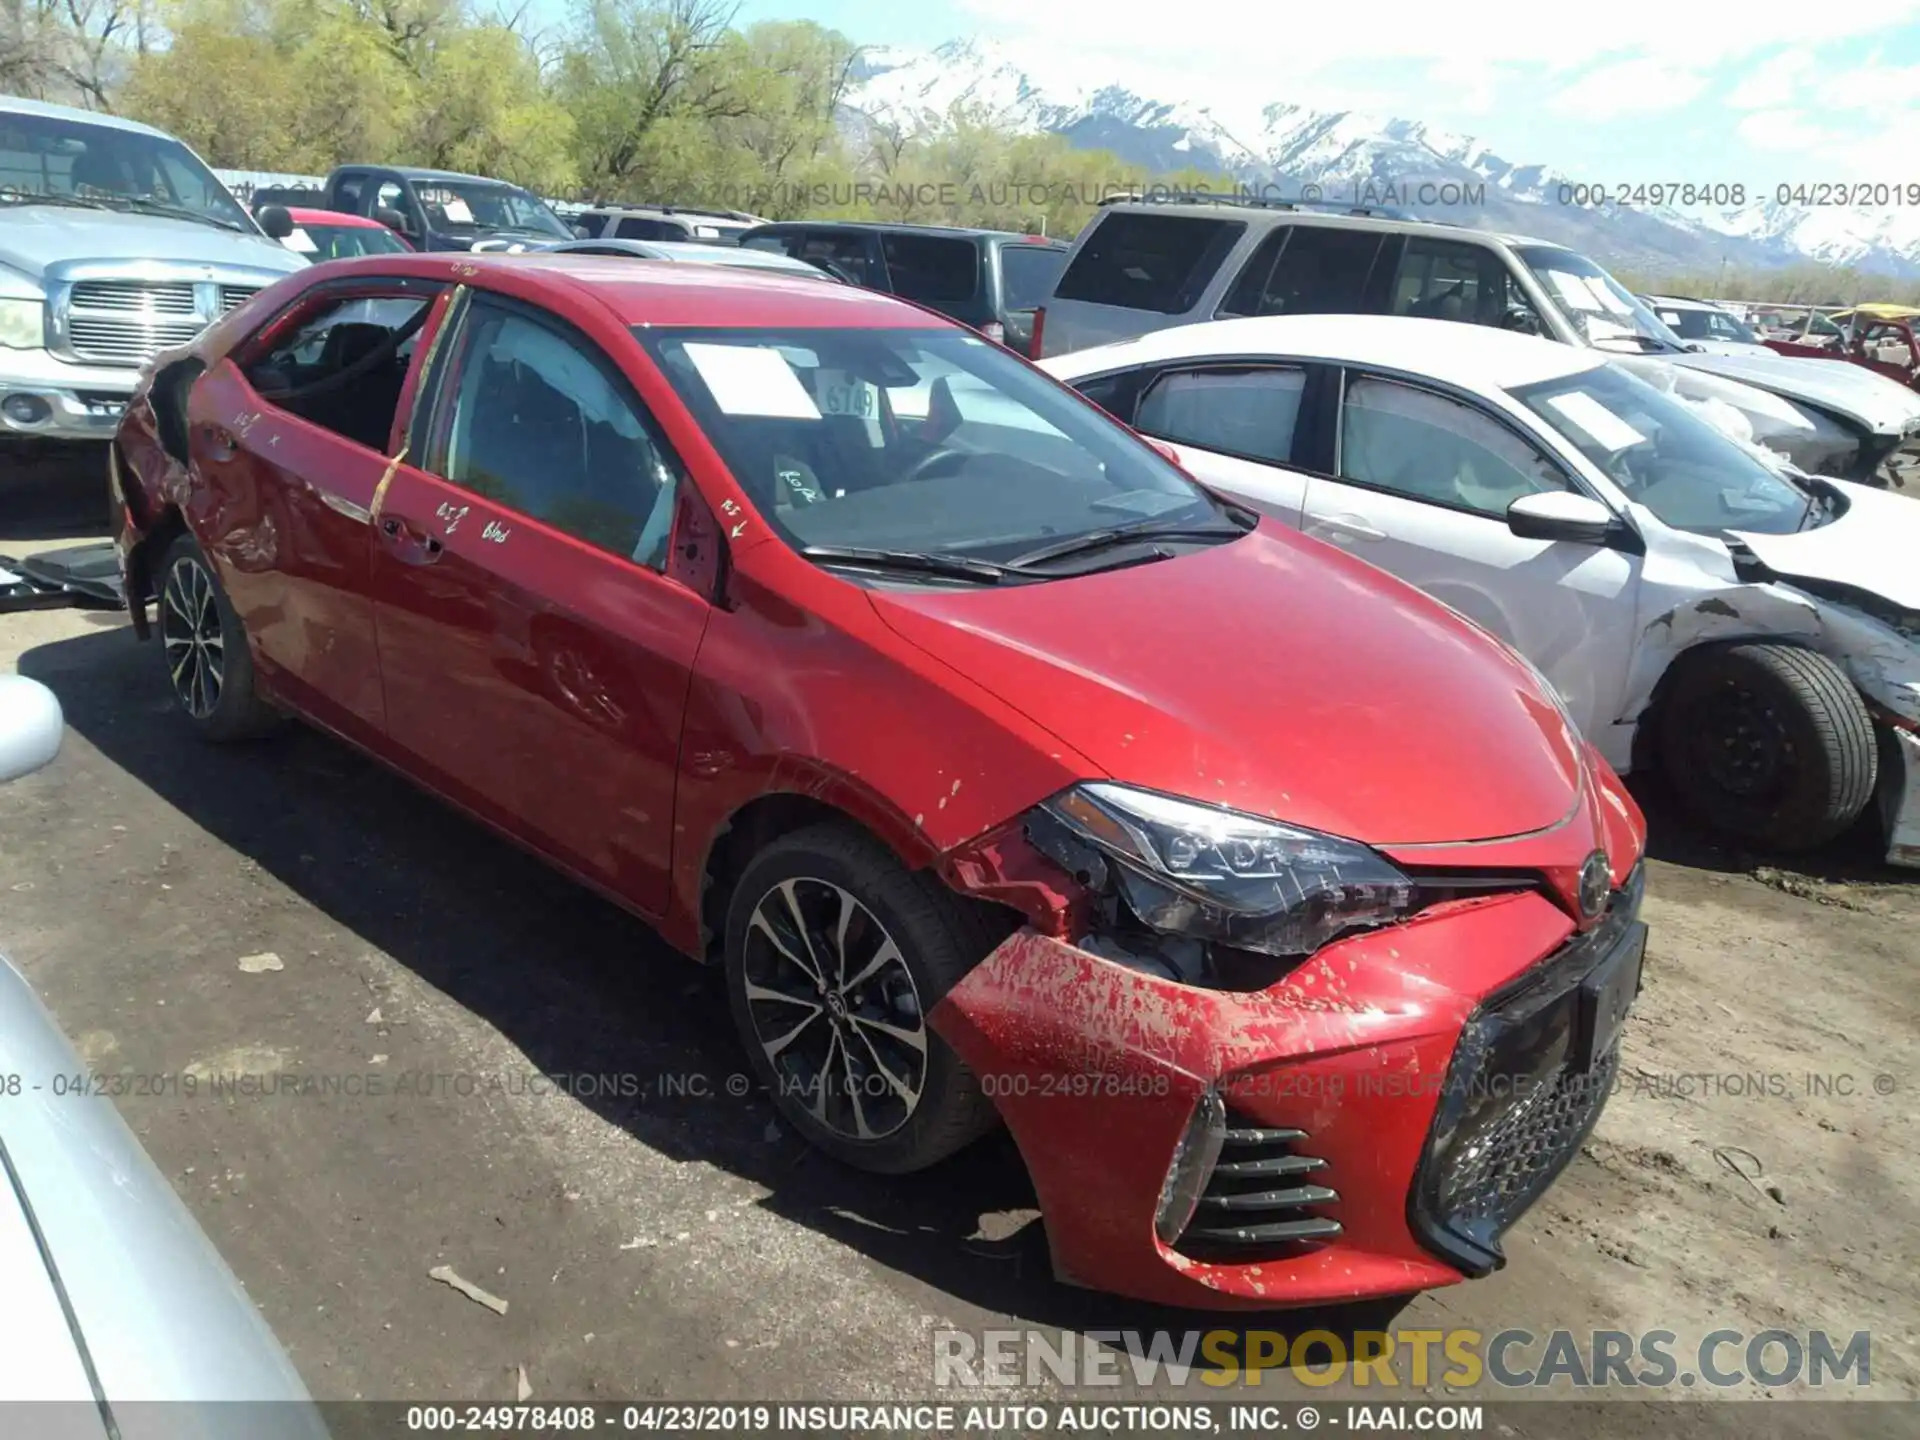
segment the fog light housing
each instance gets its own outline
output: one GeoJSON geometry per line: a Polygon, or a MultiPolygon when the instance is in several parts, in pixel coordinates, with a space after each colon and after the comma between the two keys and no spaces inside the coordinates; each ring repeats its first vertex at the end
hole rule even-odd
{"type": "Polygon", "coordinates": [[[11,423],[26,426],[33,426],[45,423],[52,415],[52,405],[41,396],[22,393],[8,395],[0,405],[0,410],[11,423]]]}
{"type": "Polygon", "coordinates": [[[1211,1085],[1202,1094],[1176,1148],[1162,1188],[1155,1224],[1156,1234],[1162,1244],[1173,1246],[1189,1226],[1223,1147],[1226,1128],[1225,1102],[1211,1085]]]}

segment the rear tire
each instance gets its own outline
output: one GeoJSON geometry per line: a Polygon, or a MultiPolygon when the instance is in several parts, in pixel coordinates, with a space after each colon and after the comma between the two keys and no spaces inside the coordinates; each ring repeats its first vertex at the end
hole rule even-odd
{"type": "Polygon", "coordinates": [[[156,579],[158,639],[175,701],[201,739],[224,743],[260,737],[277,727],[281,717],[259,696],[245,632],[211,565],[190,533],[176,535],[163,554],[156,579]]]}
{"type": "Polygon", "coordinates": [[[1660,729],[1661,762],[1681,803],[1698,821],[1730,838],[1778,851],[1804,851],[1822,845],[1848,828],[1870,801],[1877,777],[1878,751],[1872,721],[1853,683],[1835,662],[1813,650],[1782,644],[1747,643],[1703,648],[1680,659],[1663,707],[1660,729]]]}
{"type": "Polygon", "coordinates": [[[973,1073],[925,1021],[939,1001],[1002,938],[981,913],[967,906],[935,878],[909,873],[886,847],[849,824],[825,821],[779,838],[752,859],[734,889],[725,924],[725,970],[731,1009],[750,1063],[783,1117],[816,1147],[850,1166],[878,1173],[902,1174],[932,1166],[992,1129],[998,1117],[973,1073]]]}

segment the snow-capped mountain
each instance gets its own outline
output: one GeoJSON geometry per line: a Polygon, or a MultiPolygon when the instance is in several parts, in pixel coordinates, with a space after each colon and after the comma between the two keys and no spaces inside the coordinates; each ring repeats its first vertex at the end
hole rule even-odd
{"type": "Polygon", "coordinates": [[[1920,276],[1920,211],[1784,207],[1768,202],[1726,212],[1618,207],[1596,209],[1568,203],[1570,178],[1541,164],[1514,165],[1475,140],[1412,120],[1273,103],[1256,115],[1222,115],[1207,106],[1159,101],[1113,85],[1090,88],[1046,83],[993,41],[956,40],[926,52],[868,50],[848,104],[855,126],[880,125],[906,133],[935,128],[962,112],[1020,131],[1054,131],[1082,148],[1110,151],[1126,163],[1160,174],[1189,169],[1223,175],[1275,198],[1318,198],[1537,236],[1575,247],[1610,265],[1641,271],[1708,271],[1722,266],[1782,266],[1814,260],[1904,278],[1920,276]]]}

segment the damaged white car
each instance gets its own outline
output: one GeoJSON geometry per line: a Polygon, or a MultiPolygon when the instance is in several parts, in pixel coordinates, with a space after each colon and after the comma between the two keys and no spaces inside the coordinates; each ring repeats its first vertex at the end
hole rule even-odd
{"type": "Polygon", "coordinates": [[[1639,379],[1601,354],[1502,331],[1392,317],[1327,315],[1243,319],[1180,327],[1044,360],[1044,368],[1143,433],[1169,444],[1192,475],[1307,533],[1342,546],[1451,605],[1525,654],[1561,694],[1574,721],[1618,771],[1657,765],[1698,820],[1734,840],[1781,851],[1814,848],[1852,825],[1877,797],[1890,862],[1920,868],[1920,504],[1902,495],[1768,465],[1685,403],[1639,379]]]}

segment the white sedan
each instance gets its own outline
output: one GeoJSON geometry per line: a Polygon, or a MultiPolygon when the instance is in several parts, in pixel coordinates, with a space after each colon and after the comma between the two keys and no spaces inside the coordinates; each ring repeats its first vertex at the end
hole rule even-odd
{"type": "Polygon", "coordinates": [[[1878,795],[1891,863],[1920,867],[1920,506],[1912,498],[1769,465],[1680,402],[1589,351],[1495,330],[1394,317],[1312,315],[1202,323],[1050,358],[1041,366],[1170,450],[1201,481],[1422,588],[1513,645],[1560,691],[1575,722],[1619,772],[1656,764],[1697,819],[1734,839],[1781,850],[1812,848],[1848,828],[1878,795]]]}

